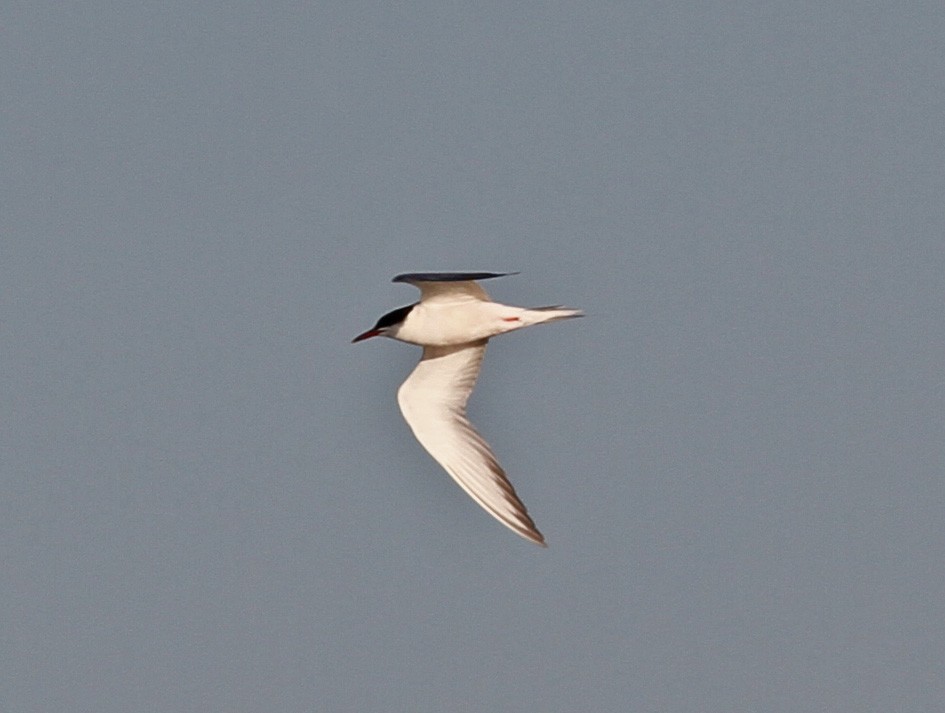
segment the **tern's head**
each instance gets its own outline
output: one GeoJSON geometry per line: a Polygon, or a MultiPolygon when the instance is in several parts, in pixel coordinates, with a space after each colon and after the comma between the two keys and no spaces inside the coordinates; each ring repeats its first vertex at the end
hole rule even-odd
{"type": "Polygon", "coordinates": [[[399,328],[415,305],[415,303],[392,311],[382,316],[377,322],[373,328],[359,335],[352,340],[352,343],[361,341],[376,336],[394,336],[399,328]]]}

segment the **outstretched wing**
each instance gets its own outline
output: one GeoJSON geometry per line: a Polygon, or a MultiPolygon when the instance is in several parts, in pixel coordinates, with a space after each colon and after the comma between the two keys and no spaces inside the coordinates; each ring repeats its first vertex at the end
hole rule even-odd
{"type": "Polygon", "coordinates": [[[398,402],[404,417],[417,439],[430,454],[471,497],[498,520],[523,537],[542,545],[544,540],[490,448],[466,417],[466,404],[477,378],[486,347],[486,339],[475,343],[453,347],[425,347],[421,361],[398,391],[398,402]]]}
{"type": "Polygon", "coordinates": [[[489,295],[474,281],[499,277],[517,273],[467,272],[469,273],[409,273],[398,275],[391,281],[409,283],[421,289],[421,301],[439,300],[458,301],[472,299],[483,301],[489,301],[489,295]]]}

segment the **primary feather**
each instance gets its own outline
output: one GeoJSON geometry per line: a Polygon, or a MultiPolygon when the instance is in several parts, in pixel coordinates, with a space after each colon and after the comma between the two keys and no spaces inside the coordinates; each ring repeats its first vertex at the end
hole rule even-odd
{"type": "Polygon", "coordinates": [[[544,540],[487,443],[475,429],[466,416],[466,404],[476,382],[486,347],[486,339],[472,344],[455,347],[424,347],[422,360],[398,390],[398,402],[404,417],[417,439],[430,454],[471,497],[506,526],[526,538],[543,545],[544,540]]]}

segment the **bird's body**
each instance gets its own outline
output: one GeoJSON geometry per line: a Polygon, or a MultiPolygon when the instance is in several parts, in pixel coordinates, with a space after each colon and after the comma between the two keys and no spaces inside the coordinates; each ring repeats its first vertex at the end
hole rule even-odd
{"type": "Polygon", "coordinates": [[[574,311],[544,308],[536,310],[510,306],[488,301],[434,299],[416,304],[401,324],[388,335],[398,340],[422,346],[455,346],[493,337],[531,325],[575,316],[574,311]]]}
{"type": "Polygon", "coordinates": [[[466,404],[476,382],[488,339],[523,327],[580,316],[580,311],[561,307],[521,308],[493,302],[476,281],[503,275],[492,273],[415,273],[396,276],[393,281],[414,284],[421,290],[421,302],[392,311],[379,319],[375,327],[352,340],[359,341],[375,336],[385,336],[424,347],[420,362],[398,391],[398,402],[405,419],[419,442],[472,498],[510,529],[539,544],[544,544],[544,539],[527,513],[490,448],[466,418],[466,404]]]}

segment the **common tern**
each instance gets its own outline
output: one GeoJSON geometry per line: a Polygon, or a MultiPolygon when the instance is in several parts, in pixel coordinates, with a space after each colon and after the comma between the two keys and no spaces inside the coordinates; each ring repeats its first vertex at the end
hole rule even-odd
{"type": "Polygon", "coordinates": [[[545,547],[544,540],[487,443],[466,417],[466,405],[478,376],[488,340],[495,336],[533,325],[582,316],[582,311],[559,306],[523,308],[493,302],[477,281],[516,273],[469,272],[465,273],[411,273],[398,275],[391,281],[408,283],[420,289],[421,301],[394,310],[382,316],[373,327],[351,340],[357,342],[376,336],[383,336],[423,347],[421,361],[398,390],[397,397],[403,416],[421,445],[476,502],[499,521],[522,537],[545,547]]]}

